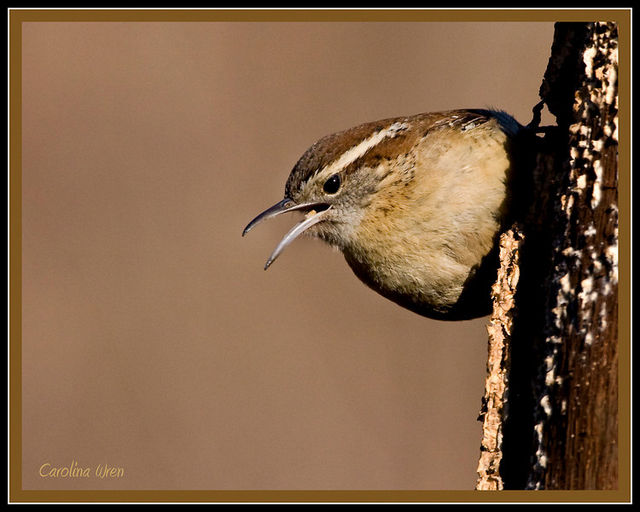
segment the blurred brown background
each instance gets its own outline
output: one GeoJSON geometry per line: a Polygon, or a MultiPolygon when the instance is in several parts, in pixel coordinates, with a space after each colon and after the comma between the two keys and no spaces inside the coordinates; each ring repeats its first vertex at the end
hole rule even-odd
{"type": "Polygon", "coordinates": [[[419,317],[376,295],[357,280],[340,255],[316,240],[300,239],[266,273],[261,269],[271,250],[298,217],[287,215],[264,224],[243,240],[241,230],[253,216],[282,197],[287,174],[303,151],[319,137],[366,121],[433,110],[496,106],[528,123],[549,54],[553,30],[552,23],[47,23],[23,24],[23,483],[24,489],[473,489],[480,442],[479,411],[486,365],[486,319],[448,324],[419,317]],[[67,467],[74,462],[83,468],[106,464],[125,469],[121,478],[41,478],[40,466],[67,467]]]}

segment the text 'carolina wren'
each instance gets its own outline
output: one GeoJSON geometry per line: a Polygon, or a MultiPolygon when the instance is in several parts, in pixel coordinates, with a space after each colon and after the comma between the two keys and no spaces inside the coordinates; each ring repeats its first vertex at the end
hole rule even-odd
{"type": "Polygon", "coordinates": [[[317,237],[340,249],[355,274],[372,289],[398,304],[424,316],[446,320],[470,319],[490,313],[490,289],[497,267],[496,241],[503,223],[509,219],[512,200],[511,181],[515,166],[514,146],[524,127],[503,111],[472,109],[420,114],[368,123],[322,138],[307,150],[293,168],[286,183],[284,199],[260,214],[246,226],[243,235],[261,221],[286,212],[299,211],[306,215],[284,237],[267,260],[265,270],[295,238],[304,233],[317,237]]]}

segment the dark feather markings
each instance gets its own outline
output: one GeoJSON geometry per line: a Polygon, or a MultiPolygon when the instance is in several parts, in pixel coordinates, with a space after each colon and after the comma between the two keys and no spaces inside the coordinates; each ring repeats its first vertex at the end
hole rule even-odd
{"type": "Polygon", "coordinates": [[[407,123],[408,129],[397,132],[395,136],[386,137],[340,171],[347,174],[363,166],[375,166],[384,159],[396,158],[400,153],[405,153],[432,130],[445,128],[465,130],[474,128],[496,118],[505,132],[510,133],[519,127],[513,125],[511,118],[498,111],[479,109],[468,109],[442,112],[424,113],[412,116],[391,118],[367,123],[323,137],[311,146],[296,163],[290,174],[285,186],[285,197],[292,197],[305,183],[326,166],[336,161],[340,156],[376,133],[389,127],[395,123],[407,123]]]}

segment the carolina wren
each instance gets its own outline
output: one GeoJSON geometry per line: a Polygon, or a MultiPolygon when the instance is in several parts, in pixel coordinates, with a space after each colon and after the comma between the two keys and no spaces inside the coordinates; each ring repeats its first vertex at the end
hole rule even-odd
{"type": "Polygon", "coordinates": [[[490,289],[497,268],[496,241],[502,223],[508,219],[512,201],[511,176],[515,166],[514,145],[524,127],[503,111],[470,109],[421,114],[372,122],[324,137],[310,147],[295,165],[286,182],[284,199],[255,217],[243,231],[243,236],[261,221],[287,212],[298,211],[306,215],[283,238],[266,262],[265,271],[288,245],[303,233],[317,237],[341,250],[347,262],[357,276],[372,289],[400,305],[424,316],[446,320],[470,319],[490,313],[490,289]]]}

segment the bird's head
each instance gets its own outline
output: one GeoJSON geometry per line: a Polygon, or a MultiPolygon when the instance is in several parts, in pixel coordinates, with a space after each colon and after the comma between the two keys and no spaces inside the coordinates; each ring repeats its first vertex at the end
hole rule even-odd
{"type": "Polygon", "coordinates": [[[352,242],[356,230],[371,203],[371,198],[379,189],[381,183],[395,165],[399,150],[403,149],[409,125],[400,118],[369,123],[322,138],[307,150],[292,169],[285,186],[285,197],[280,201],[254,218],[243,231],[243,235],[262,221],[287,212],[298,211],[305,214],[304,219],[293,227],[280,242],[267,261],[265,269],[269,267],[285,248],[303,233],[318,237],[344,251],[352,242]]]}

